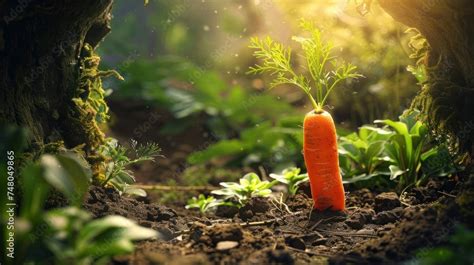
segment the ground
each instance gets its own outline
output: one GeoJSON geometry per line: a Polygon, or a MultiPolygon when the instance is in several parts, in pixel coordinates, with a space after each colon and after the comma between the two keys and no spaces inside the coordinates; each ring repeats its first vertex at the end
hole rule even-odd
{"type": "Polygon", "coordinates": [[[449,215],[441,214],[440,205],[452,205],[459,187],[452,181],[430,182],[427,188],[418,188],[407,194],[402,203],[395,193],[374,193],[366,189],[347,192],[347,211],[341,213],[312,211],[311,199],[303,192],[287,199],[288,208],[272,199],[256,199],[249,205],[237,211],[218,210],[215,214],[202,215],[195,211],[186,210],[181,207],[170,208],[151,203],[121,196],[114,190],[95,187],[91,189],[85,203],[85,208],[97,217],[113,214],[119,214],[135,220],[141,225],[152,228],[161,232],[163,239],[141,242],[133,255],[115,258],[114,264],[161,264],[165,261],[173,260],[176,264],[316,264],[328,261],[335,264],[344,264],[348,262],[380,264],[389,264],[409,259],[415,250],[433,244],[441,243],[450,232],[457,219],[457,214],[449,215]]]}

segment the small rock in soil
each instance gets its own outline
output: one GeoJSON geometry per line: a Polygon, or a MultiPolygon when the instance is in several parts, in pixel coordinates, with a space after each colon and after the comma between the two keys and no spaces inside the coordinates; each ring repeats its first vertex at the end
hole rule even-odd
{"type": "Polygon", "coordinates": [[[231,249],[236,247],[240,244],[238,242],[234,241],[220,241],[222,242],[218,242],[216,246],[216,250],[223,251],[231,249]]]}
{"type": "Polygon", "coordinates": [[[380,212],[390,210],[400,206],[400,202],[398,196],[395,192],[385,192],[380,194],[375,197],[375,211],[380,212]]]}
{"type": "Polygon", "coordinates": [[[306,246],[304,242],[301,238],[293,236],[289,236],[285,238],[285,244],[289,246],[296,249],[305,250],[306,248],[306,246]]]}
{"type": "Polygon", "coordinates": [[[399,207],[389,211],[383,211],[378,213],[374,216],[373,221],[374,223],[379,225],[383,225],[397,221],[400,217],[403,211],[403,208],[399,207]]]}
{"type": "Polygon", "coordinates": [[[160,240],[169,241],[175,238],[175,236],[173,232],[168,228],[164,227],[158,227],[156,230],[158,231],[160,240]]]}
{"type": "Polygon", "coordinates": [[[355,233],[358,234],[371,235],[375,235],[375,231],[372,229],[363,229],[359,230],[355,233]]]}

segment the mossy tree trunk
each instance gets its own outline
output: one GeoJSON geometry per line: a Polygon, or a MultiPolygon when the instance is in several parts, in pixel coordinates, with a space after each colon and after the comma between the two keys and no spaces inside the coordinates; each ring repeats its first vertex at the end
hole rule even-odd
{"type": "Polygon", "coordinates": [[[456,148],[463,153],[469,153],[471,160],[474,154],[474,11],[473,0],[378,0],[382,7],[396,20],[418,30],[427,39],[428,46],[422,62],[426,67],[428,76],[420,94],[415,101],[414,107],[421,108],[425,118],[438,135],[442,137],[448,136],[456,148]]]}
{"type": "Polygon", "coordinates": [[[0,0],[0,122],[21,125],[30,131],[30,143],[40,148],[46,144],[62,141],[68,149],[85,143],[85,152],[90,152],[103,138],[102,133],[93,121],[93,113],[82,110],[72,99],[80,95],[80,80],[83,73],[84,46],[88,43],[94,48],[110,30],[109,23],[111,17],[110,13],[113,0],[0,0]]]}

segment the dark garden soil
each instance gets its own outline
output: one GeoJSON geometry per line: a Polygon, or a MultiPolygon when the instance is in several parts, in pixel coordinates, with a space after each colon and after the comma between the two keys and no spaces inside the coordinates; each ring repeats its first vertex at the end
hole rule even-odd
{"type": "Polygon", "coordinates": [[[180,207],[174,209],[147,202],[119,196],[114,190],[95,187],[91,189],[85,201],[85,208],[97,217],[113,214],[121,215],[137,221],[140,225],[152,228],[160,232],[162,239],[138,243],[136,251],[133,255],[115,258],[114,264],[324,264],[328,262],[334,264],[354,263],[359,264],[389,264],[407,260],[421,247],[433,246],[443,242],[450,233],[459,216],[454,197],[459,192],[459,187],[454,180],[440,182],[431,182],[424,188],[413,189],[400,200],[398,195],[392,192],[375,194],[366,189],[348,192],[347,197],[347,211],[343,213],[311,211],[313,202],[304,192],[287,199],[287,206],[275,200],[258,198],[239,210],[220,209],[214,214],[204,215],[180,207]]]}

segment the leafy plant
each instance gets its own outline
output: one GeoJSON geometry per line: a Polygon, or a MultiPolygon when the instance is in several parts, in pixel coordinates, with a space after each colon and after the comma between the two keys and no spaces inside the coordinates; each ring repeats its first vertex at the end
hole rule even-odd
{"type": "Polygon", "coordinates": [[[220,205],[224,205],[222,200],[218,200],[211,196],[206,197],[205,195],[201,194],[197,197],[198,198],[194,197],[189,200],[188,201],[186,206],[185,207],[186,209],[197,208],[199,209],[201,213],[207,212],[207,211],[220,205]]]}
{"type": "Polygon", "coordinates": [[[293,37],[293,39],[301,45],[306,62],[309,75],[300,74],[295,71],[291,61],[292,51],[290,47],[285,47],[281,44],[268,37],[262,40],[256,37],[251,39],[251,43],[250,48],[254,49],[254,56],[258,59],[263,60],[262,64],[257,64],[250,68],[249,73],[256,74],[268,73],[274,77],[271,88],[281,85],[293,85],[300,88],[309,98],[313,107],[316,112],[322,111],[328,97],[333,89],[340,83],[346,80],[361,77],[361,75],[355,72],[357,67],[351,64],[340,61],[332,54],[334,47],[332,43],[323,41],[320,30],[316,28],[314,24],[308,21],[302,20],[300,24],[300,28],[309,33],[310,37],[293,37]],[[314,87],[315,91],[315,98],[311,92],[314,87]],[[332,66],[332,71],[327,69],[332,66]]]}
{"type": "Polygon", "coordinates": [[[246,204],[251,198],[256,197],[267,197],[271,195],[271,187],[276,183],[267,181],[262,181],[257,174],[253,173],[249,173],[242,177],[239,181],[239,183],[233,182],[223,182],[219,184],[223,187],[223,189],[215,190],[211,192],[212,194],[222,196],[224,200],[235,202],[237,207],[240,207],[246,204]]]}
{"type": "Polygon", "coordinates": [[[405,112],[399,119],[399,121],[385,120],[378,120],[374,122],[384,124],[393,130],[394,134],[390,136],[388,143],[385,147],[385,152],[390,158],[390,179],[394,180],[398,179],[398,185],[400,189],[413,185],[420,185],[425,178],[430,174],[435,174],[446,175],[457,171],[450,165],[454,163],[450,157],[446,157],[446,150],[440,147],[429,147],[428,142],[429,138],[427,126],[420,121],[416,119],[419,113],[418,111],[405,112]],[[433,159],[438,159],[444,154],[445,156],[442,164],[437,163],[438,168],[434,171],[427,166],[435,160],[433,159]],[[424,172],[424,176],[420,174],[423,164],[426,166],[423,168],[429,172],[424,172]]]}
{"type": "MultiPolygon", "coordinates": [[[[33,262],[37,264],[107,264],[112,256],[132,252],[134,247],[131,241],[156,237],[157,233],[151,229],[140,227],[131,221],[121,216],[110,216],[100,219],[92,220],[87,212],[79,208],[85,194],[88,189],[92,174],[83,159],[72,153],[52,155],[42,155],[36,163],[30,163],[21,170],[21,201],[16,220],[15,235],[15,264],[29,264],[33,262]],[[44,204],[52,188],[64,195],[74,206],[44,212],[44,204]]],[[[0,203],[5,204],[5,195],[0,203]]],[[[2,218],[2,223],[6,221],[2,218]]]]}
{"type": "Polygon", "coordinates": [[[394,133],[392,131],[370,126],[362,126],[359,131],[339,138],[339,159],[341,171],[344,178],[345,183],[354,183],[363,180],[369,180],[375,176],[384,175],[390,175],[388,168],[388,163],[391,159],[385,154],[384,150],[388,140],[394,133]]]}
{"type": "Polygon", "coordinates": [[[156,143],[139,144],[134,140],[132,140],[131,149],[128,149],[118,143],[117,139],[108,138],[106,144],[101,147],[100,153],[109,159],[105,162],[105,174],[104,181],[100,184],[105,185],[111,185],[115,188],[122,194],[122,193],[140,196],[146,196],[146,192],[141,189],[130,187],[130,184],[136,183],[133,174],[133,172],[127,169],[128,166],[145,161],[154,161],[155,157],[159,156],[161,150],[156,143]]]}
{"type": "Polygon", "coordinates": [[[157,232],[151,229],[139,226],[134,222],[124,217],[113,215],[94,220],[87,212],[75,207],[68,207],[49,211],[45,216],[45,221],[48,225],[47,236],[43,242],[53,254],[54,260],[54,264],[65,264],[72,261],[75,264],[108,264],[110,257],[126,254],[133,252],[134,248],[132,241],[147,239],[158,236],[157,232]]]}
{"type": "Polygon", "coordinates": [[[398,182],[398,188],[402,189],[412,185],[420,185],[431,176],[447,176],[459,171],[460,167],[454,162],[454,158],[445,145],[430,145],[427,127],[420,121],[416,119],[418,111],[406,111],[397,121],[387,120],[376,120],[375,123],[387,125],[383,128],[364,126],[358,131],[339,138],[339,160],[341,170],[345,183],[356,183],[362,181],[368,181],[363,185],[392,186],[383,176],[390,176],[390,180],[398,182]]]}
{"type": "Polygon", "coordinates": [[[390,179],[392,180],[399,179],[399,187],[403,188],[409,185],[417,184],[419,172],[421,165],[420,161],[424,146],[428,139],[428,129],[424,124],[416,120],[417,112],[412,112],[405,115],[400,116],[400,121],[384,120],[376,120],[375,123],[381,123],[390,127],[396,133],[390,137],[389,143],[386,147],[386,151],[391,160],[390,171],[390,179]]]}
{"type": "Polygon", "coordinates": [[[300,174],[301,170],[300,168],[292,167],[293,168],[288,168],[284,170],[283,170],[281,174],[270,174],[270,177],[276,180],[281,183],[288,185],[288,192],[291,196],[292,195],[296,194],[300,184],[309,181],[308,175],[306,174],[300,174]]]}
{"type": "Polygon", "coordinates": [[[455,158],[449,151],[448,147],[443,144],[435,146],[421,155],[421,170],[423,174],[421,181],[425,179],[430,176],[441,176],[441,177],[450,175],[461,170],[463,168],[455,163],[455,158]]]}

